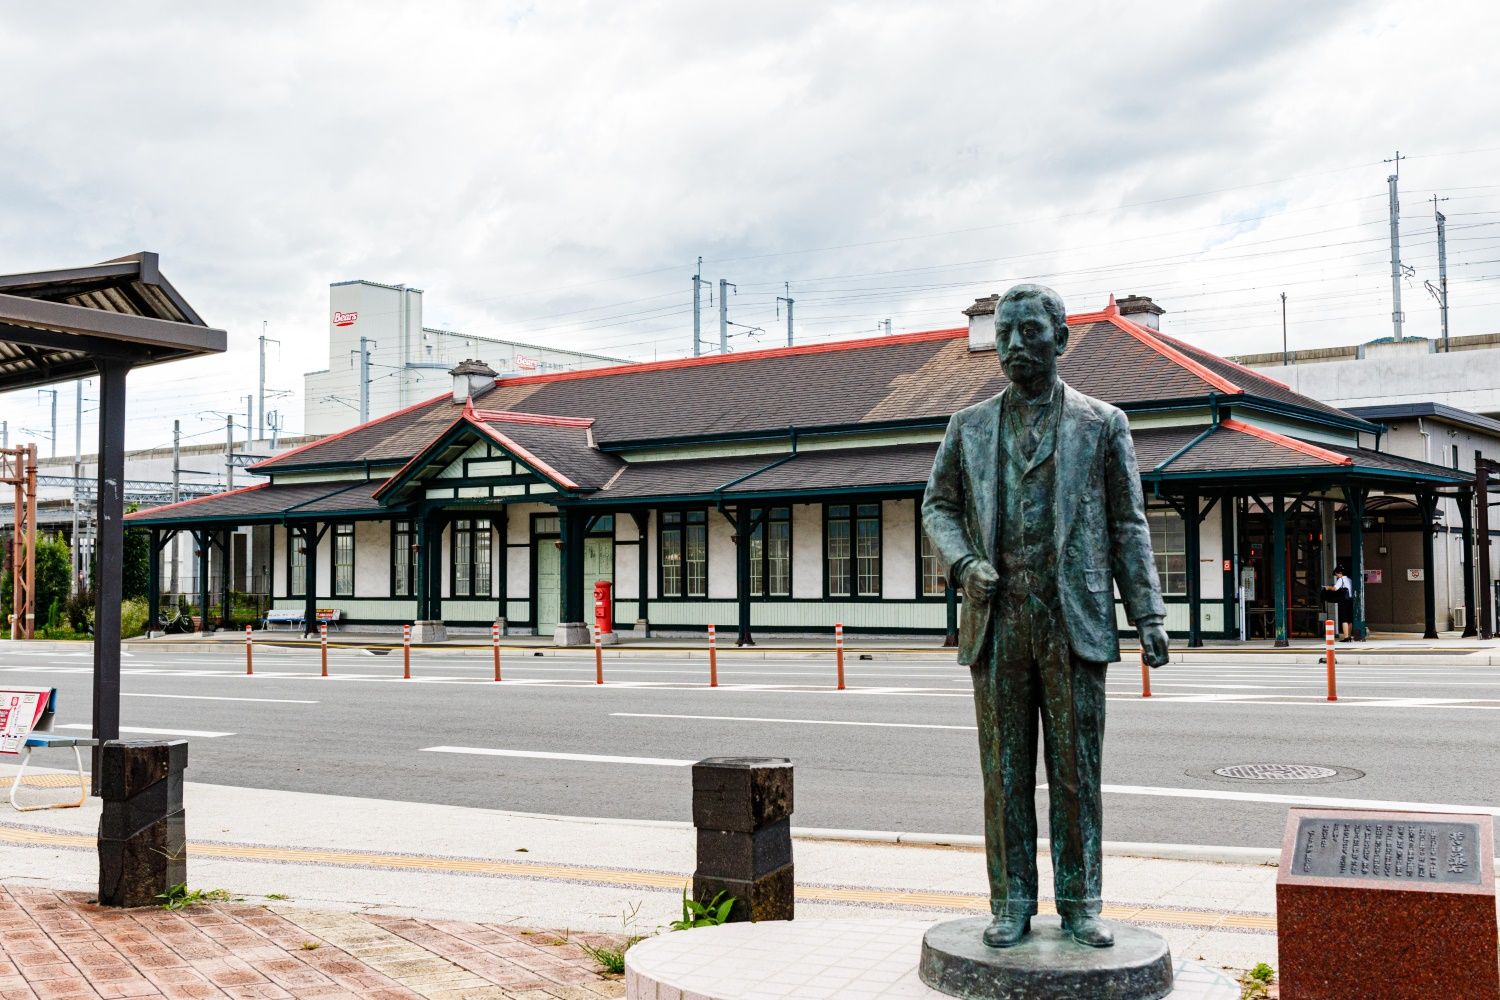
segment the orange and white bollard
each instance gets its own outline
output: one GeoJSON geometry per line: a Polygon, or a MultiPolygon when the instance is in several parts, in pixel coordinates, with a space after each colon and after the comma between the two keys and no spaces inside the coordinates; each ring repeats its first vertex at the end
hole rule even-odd
{"type": "Polygon", "coordinates": [[[328,623],[321,621],[319,625],[320,639],[321,663],[321,676],[325,677],[329,676],[328,667],[328,623]]]}
{"type": "Polygon", "coordinates": [[[411,679],[411,624],[403,624],[403,679],[411,679]]]}
{"type": "Polygon", "coordinates": [[[1325,650],[1327,681],[1327,701],[1337,701],[1335,667],[1335,623],[1333,619],[1325,619],[1325,650]]]}
{"type": "Polygon", "coordinates": [[[1146,660],[1144,647],[1142,648],[1140,656],[1142,687],[1141,698],[1148,698],[1152,697],[1149,675],[1149,668],[1146,660]]]}
{"type": "Polygon", "coordinates": [[[844,641],[842,624],[835,624],[835,645],[837,680],[837,690],[845,690],[844,663],[844,641]]]}
{"type": "Polygon", "coordinates": [[[604,682],[602,654],[602,643],[599,630],[596,623],[593,630],[593,643],[596,671],[596,684],[601,686],[604,682]]]}
{"type": "Polygon", "coordinates": [[[500,624],[494,623],[491,630],[492,635],[494,675],[494,680],[499,683],[502,679],[501,654],[500,641],[500,624]]]}
{"type": "Polygon", "coordinates": [[[246,675],[253,675],[252,627],[251,625],[246,625],[245,630],[246,675]]]}
{"type": "Polygon", "coordinates": [[[716,645],[716,626],[710,623],[707,627],[708,633],[708,653],[710,678],[709,687],[718,687],[717,674],[716,645]]]}

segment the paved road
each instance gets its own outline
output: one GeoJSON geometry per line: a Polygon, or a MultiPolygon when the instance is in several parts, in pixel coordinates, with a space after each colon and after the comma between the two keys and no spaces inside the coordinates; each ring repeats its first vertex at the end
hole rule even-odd
{"type": "MultiPolygon", "coordinates": [[[[690,779],[683,763],[714,755],[783,755],[797,762],[797,825],[945,833],[982,832],[968,672],[934,656],[848,662],[850,690],[835,692],[831,659],[720,657],[720,688],[708,689],[706,661],[653,653],[606,659],[607,685],[594,686],[592,654],[507,654],[505,683],[493,684],[488,652],[415,652],[413,681],[402,681],[400,655],[334,650],[329,680],[318,678],[316,649],[259,649],[254,677],[245,677],[240,649],[135,650],[125,657],[123,724],[145,735],[183,733],[192,741],[190,779],[202,782],[576,815],[685,820],[690,816],[690,779]]],[[[1324,670],[1265,653],[1220,666],[1173,665],[1153,673],[1154,698],[1140,699],[1138,668],[1112,667],[1105,769],[1108,840],[1273,847],[1280,843],[1289,797],[1500,807],[1500,669],[1446,663],[1340,668],[1338,703],[1324,700],[1324,670]],[[1302,763],[1342,769],[1328,781],[1267,782],[1215,777],[1213,767],[1254,762],[1302,763]]],[[[0,643],[0,682],[60,688],[62,725],[88,726],[91,659],[88,650],[21,649],[0,643]]]]}

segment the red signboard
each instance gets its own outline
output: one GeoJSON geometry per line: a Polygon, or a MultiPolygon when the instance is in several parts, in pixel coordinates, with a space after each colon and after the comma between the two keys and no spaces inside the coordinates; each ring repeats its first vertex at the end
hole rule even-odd
{"type": "Polygon", "coordinates": [[[341,312],[343,311],[334,311],[333,316],[333,325],[337,327],[346,327],[351,326],[356,322],[358,315],[358,311],[341,312]]]}

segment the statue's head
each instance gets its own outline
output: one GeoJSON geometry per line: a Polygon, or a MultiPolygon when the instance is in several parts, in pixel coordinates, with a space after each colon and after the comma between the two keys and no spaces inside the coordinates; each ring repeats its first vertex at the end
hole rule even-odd
{"type": "Polygon", "coordinates": [[[999,299],[996,310],[996,350],[1005,374],[1012,382],[1025,386],[1038,386],[1051,381],[1056,375],[1057,358],[1065,351],[1069,335],[1064,304],[1056,292],[1044,286],[1026,283],[1014,286],[999,299]]]}

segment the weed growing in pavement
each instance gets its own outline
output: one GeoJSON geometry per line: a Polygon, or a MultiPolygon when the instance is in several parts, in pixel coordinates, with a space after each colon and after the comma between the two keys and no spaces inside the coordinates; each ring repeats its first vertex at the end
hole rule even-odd
{"type": "Polygon", "coordinates": [[[1241,977],[1240,982],[1242,989],[1241,1000],[1262,1000],[1270,996],[1270,985],[1275,979],[1275,971],[1269,964],[1262,962],[1247,972],[1241,977]]]}
{"type": "Polygon", "coordinates": [[[316,950],[321,947],[321,942],[310,940],[303,940],[300,945],[301,950],[310,951],[316,950]]]}
{"type": "Polygon", "coordinates": [[[174,911],[197,905],[215,902],[225,902],[231,899],[230,893],[223,889],[200,890],[196,889],[189,890],[184,882],[173,885],[164,893],[158,894],[155,898],[161,901],[161,908],[174,911]]]}
{"type": "MultiPolygon", "coordinates": [[[[577,942],[579,948],[592,958],[609,974],[620,975],[624,973],[625,965],[625,953],[634,945],[646,937],[630,934],[617,949],[606,946],[594,946],[582,941],[577,942]]],[[[637,918],[642,902],[638,902],[621,914],[622,928],[627,931],[637,918]]]]}
{"type": "Polygon", "coordinates": [[[686,884],[682,896],[682,918],[670,924],[671,929],[675,931],[707,926],[717,926],[725,923],[737,899],[722,891],[718,893],[706,904],[690,898],[686,884]]]}
{"type": "Polygon", "coordinates": [[[271,893],[265,895],[265,898],[269,900],[285,900],[289,899],[289,895],[282,893],[271,893]]]}

